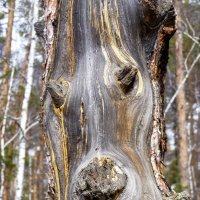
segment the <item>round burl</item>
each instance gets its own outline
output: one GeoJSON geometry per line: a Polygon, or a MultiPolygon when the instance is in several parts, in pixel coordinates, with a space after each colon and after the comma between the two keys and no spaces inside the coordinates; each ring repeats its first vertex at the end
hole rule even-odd
{"type": "Polygon", "coordinates": [[[76,199],[98,200],[110,200],[117,199],[117,197],[121,194],[127,183],[127,176],[122,170],[114,161],[109,158],[105,157],[99,157],[101,158],[97,158],[93,159],[91,163],[80,172],[77,178],[76,183],[75,193],[76,199]]]}

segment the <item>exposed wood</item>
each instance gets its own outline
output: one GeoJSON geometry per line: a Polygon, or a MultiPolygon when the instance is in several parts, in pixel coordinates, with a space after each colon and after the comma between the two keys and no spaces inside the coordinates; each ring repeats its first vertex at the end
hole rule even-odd
{"type": "Polygon", "coordinates": [[[166,149],[166,140],[163,110],[163,81],[167,60],[168,42],[175,30],[174,25],[175,21],[174,10],[171,4],[167,1],[99,0],[71,0],[61,1],[51,0],[45,1],[45,24],[47,32],[46,39],[46,53],[43,95],[41,99],[42,110],[41,114],[43,127],[45,132],[45,140],[48,147],[51,159],[50,167],[52,171],[48,193],[50,199],[64,200],[69,199],[119,199],[123,200],[142,199],[162,199],[162,196],[169,196],[174,195],[167,183],[162,173],[163,160],[166,149]],[[116,173],[110,175],[115,165],[120,170],[116,173]],[[66,89],[62,92],[60,83],[66,83],[66,89]],[[101,172],[102,167],[108,173],[106,178],[101,172]],[[119,185],[115,185],[115,181],[111,181],[117,177],[119,185]],[[108,188],[103,187],[107,180],[109,184],[108,188]],[[90,175],[90,167],[94,170],[90,175]],[[107,162],[112,163],[108,167],[107,162]],[[95,191],[98,187],[99,192],[95,191]],[[103,193],[105,188],[107,192],[103,193]]]}

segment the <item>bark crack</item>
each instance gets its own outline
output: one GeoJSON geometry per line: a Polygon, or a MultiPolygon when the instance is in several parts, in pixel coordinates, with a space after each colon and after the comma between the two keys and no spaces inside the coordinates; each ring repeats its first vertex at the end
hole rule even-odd
{"type": "Polygon", "coordinates": [[[154,174],[158,187],[164,196],[170,196],[173,194],[171,190],[166,181],[162,171],[164,159],[164,155],[167,149],[167,137],[165,132],[164,109],[164,79],[166,68],[167,61],[168,57],[168,46],[169,40],[175,32],[175,21],[174,16],[175,18],[174,10],[170,10],[170,14],[168,18],[162,26],[160,27],[154,50],[149,67],[153,91],[153,106],[154,104],[153,113],[153,128],[151,138],[151,161],[152,167],[154,174]]]}

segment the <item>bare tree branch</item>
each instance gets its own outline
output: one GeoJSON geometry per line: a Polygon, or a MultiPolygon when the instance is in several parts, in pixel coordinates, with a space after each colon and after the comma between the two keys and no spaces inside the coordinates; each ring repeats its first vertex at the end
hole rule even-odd
{"type": "Polygon", "coordinates": [[[186,21],[189,27],[192,32],[192,35],[195,36],[195,32],[188,18],[186,16],[186,21]]]}
{"type": "Polygon", "coordinates": [[[184,62],[185,68],[188,73],[188,64],[187,63],[190,56],[193,50],[196,45],[196,43],[193,43],[188,53],[184,62]]]}
{"type": "MultiPolygon", "coordinates": [[[[24,132],[24,136],[27,132],[28,134],[28,130],[29,131],[36,126],[39,125],[39,122],[37,121],[33,123],[29,126],[28,126],[24,132]]],[[[18,131],[11,139],[6,142],[3,148],[5,149],[8,145],[16,139],[20,132],[18,131]]]]}
{"type": "Polygon", "coordinates": [[[191,35],[187,32],[183,32],[183,34],[187,36],[189,38],[199,46],[200,46],[200,44],[198,40],[198,37],[195,37],[191,35]]]}
{"type": "Polygon", "coordinates": [[[182,81],[177,90],[169,102],[165,110],[165,116],[166,114],[169,110],[171,106],[178,94],[188,78],[191,72],[195,65],[198,61],[200,57],[200,55],[199,53],[193,62],[190,68],[185,77],[182,81]]]}

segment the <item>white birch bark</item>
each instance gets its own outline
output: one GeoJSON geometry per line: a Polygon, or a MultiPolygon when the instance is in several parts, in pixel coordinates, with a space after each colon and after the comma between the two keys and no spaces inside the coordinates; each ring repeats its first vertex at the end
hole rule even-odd
{"type": "MultiPolygon", "coordinates": [[[[23,98],[21,117],[20,125],[23,132],[25,132],[27,120],[28,112],[28,106],[31,93],[32,86],[33,80],[33,74],[34,70],[33,68],[35,55],[36,43],[36,36],[34,30],[34,24],[38,19],[38,11],[39,9],[38,0],[33,0],[33,13],[32,32],[32,39],[30,51],[29,62],[28,66],[26,80],[27,78],[27,83],[25,87],[24,100],[23,98]]],[[[22,131],[20,137],[22,140],[21,141],[19,145],[19,146],[18,169],[16,179],[16,189],[15,200],[21,200],[22,198],[23,186],[24,180],[25,160],[25,154],[26,142],[24,136],[23,139],[22,136],[22,131]]]]}
{"type": "MultiPolygon", "coordinates": [[[[7,99],[6,103],[7,102],[4,114],[3,122],[2,126],[2,130],[1,145],[1,154],[3,160],[5,156],[4,145],[5,141],[4,139],[6,128],[8,114],[10,106],[11,97],[12,93],[12,88],[14,80],[14,78],[15,68],[13,67],[12,69],[10,81],[9,85],[9,89],[7,99]]],[[[0,195],[0,199],[4,198],[3,197],[4,185],[4,178],[5,180],[4,174],[5,170],[5,166],[4,162],[2,162],[1,177],[1,182],[0,195]]]]}

